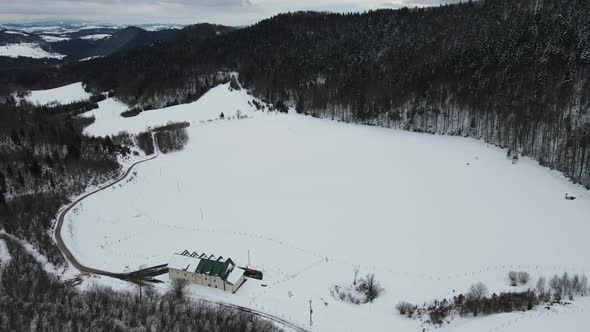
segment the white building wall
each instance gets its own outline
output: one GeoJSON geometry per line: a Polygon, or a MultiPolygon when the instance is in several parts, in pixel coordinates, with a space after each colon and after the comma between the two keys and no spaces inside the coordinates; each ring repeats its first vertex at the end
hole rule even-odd
{"type": "Polygon", "coordinates": [[[188,282],[208,287],[214,288],[231,292],[235,292],[238,286],[242,283],[243,277],[240,280],[239,285],[233,285],[216,276],[212,277],[207,275],[198,274],[190,272],[173,269],[169,269],[169,275],[170,279],[180,279],[188,281],[188,282]]]}

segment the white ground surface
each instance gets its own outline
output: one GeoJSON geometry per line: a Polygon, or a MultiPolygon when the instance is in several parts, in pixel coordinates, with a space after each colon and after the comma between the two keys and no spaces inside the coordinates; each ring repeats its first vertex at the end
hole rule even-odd
{"type": "Polygon", "coordinates": [[[244,114],[253,114],[254,107],[247,103],[253,98],[243,91],[229,91],[229,84],[224,84],[213,89],[196,101],[192,103],[179,105],[157,110],[144,111],[137,117],[123,118],[120,114],[129,109],[127,105],[112,98],[106,100],[99,103],[99,108],[86,113],[87,117],[95,116],[96,122],[84,130],[87,135],[103,136],[124,131],[134,134],[144,131],[149,127],[154,127],[164,125],[170,122],[190,121],[194,126],[202,123],[200,122],[218,118],[221,112],[224,112],[226,117],[235,116],[238,109],[244,114]]]}
{"type": "Polygon", "coordinates": [[[83,36],[79,39],[95,40],[98,40],[110,37],[112,35],[108,34],[92,34],[94,35],[89,35],[83,36]]]}
{"type": "Polygon", "coordinates": [[[91,56],[93,57],[89,57],[78,60],[79,61],[86,61],[98,58],[100,58],[103,56],[91,56]]]}
{"type": "Polygon", "coordinates": [[[31,91],[30,95],[26,96],[25,99],[32,104],[42,105],[46,105],[54,103],[66,104],[78,101],[86,100],[90,98],[91,94],[86,92],[81,82],[80,82],[56,88],[55,89],[31,91]]]}
{"type": "Polygon", "coordinates": [[[0,45],[0,56],[11,57],[11,58],[24,57],[34,58],[38,59],[43,58],[54,58],[61,59],[66,56],[61,54],[55,53],[50,53],[42,49],[38,44],[34,43],[21,43],[19,44],[12,44],[0,45]]]}
{"type": "Polygon", "coordinates": [[[10,31],[6,30],[1,32],[8,34],[13,34],[27,36],[27,34],[20,32],[14,31],[10,31]]]}
{"type": "Polygon", "coordinates": [[[48,42],[57,42],[62,41],[69,40],[72,38],[59,36],[44,35],[39,36],[44,40],[48,42]]]}
{"type": "Polygon", "coordinates": [[[4,240],[0,239],[0,269],[4,268],[6,266],[10,263],[11,260],[11,256],[6,244],[4,240]]]}
{"type": "MultiPolygon", "coordinates": [[[[185,249],[230,257],[240,265],[247,265],[250,249],[251,265],[264,271],[264,281],[249,280],[235,295],[197,286],[191,287],[192,296],[228,301],[273,313],[309,328],[309,299],[314,305],[314,331],[423,331],[417,322],[397,315],[393,308],[400,299],[418,303],[459,294],[477,280],[486,283],[492,292],[507,289],[506,273],[510,270],[526,270],[535,278],[563,272],[575,273],[590,272],[590,264],[579,256],[588,250],[590,203],[588,191],[568,182],[564,177],[525,158],[516,166],[506,159],[505,151],[472,139],[413,133],[320,120],[294,114],[270,114],[254,111],[245,91],[229,91],[226,84],[213,89],[195,103],[146,112],[130,119],[118,116],[127,107],[111,99],[101,102],[99,109],[92,112],[97,121],[86,130],[91,135],[114,134],[124,129],[135,133],[148,127],[183,120],[191,122],[189,143],[183,151],[165,155],[137,167],[135,176],[84,201],[69,214],[63,228],[64,241],[83,264],[113,271],[130,270],[166,262],[171,254],[185,249]],[[386,291],[375,303],[358,306],[331,298],[330,287],[352,282],[354,265],[360,265],[362,275],[374,272],[386,291]],[[222,112],[232,116],[238,108],[250,118],[207,122],[222,112]],[[574,202],[563,199],[565,192],[579,196],[574,202]]],[[[568,308],[456,320],[443,331],[584,331],[590,303],[584,298],[568,308]]]]}

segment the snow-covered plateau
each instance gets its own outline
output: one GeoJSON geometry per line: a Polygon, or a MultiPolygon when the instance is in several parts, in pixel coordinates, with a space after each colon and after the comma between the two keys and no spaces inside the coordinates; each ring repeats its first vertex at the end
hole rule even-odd
{"type": "Polygon", "coordinates": [[[25,57],[38,59],[45,58],[52,58],[61,59],[66,56],[61,54],[55,53],[51,53],[44,50],[38,44],[34,43],[21,43],[19,44],[10,44],[0,45],[0,56],[10,57],[12,58],[25,57]]]}
{"type": "Polygon", "coordinates": [[[94,34],[92,35],[87,35],[80,38],[82,39],[93,40],[97,40],[107,38],[111,36],[110,34],[94,34]]]}
{"type": "MultiPolygon", "coordinates": [[[[263,281],[249,280],[234,294],[195,285],[190,287],[190,296],[234,303],[277,315],[313,331],[421,331],[435,328],[397,314],[394,305],[403,300],[419,304],[464,293],[472,283],[482,281],[493,292],[508,290],[507,273],[511,270],[528,271],[532,277],[528,287],[533,288],[537,277],[590,272],[590,263],[582,257],[590,247],[586,238],[590,232],[590,193],[562,176],[524,157],[516,165],[506,158],[506,151],[473,139],[422,134],[312,118],[291,112],[284,114],[255,110],[252,97],[243,90],[231,90],[227,84],[218,86],[193,103],[144,112],[130,119],[119,116],[128,107],[112,98],[99,103],[99,108],[83,115],[94,116],[96,121],[85,130],[88,135],[110,135],[125,130],[134,133],[173,121],[190,121],[189,141],[183,151],[162,155],[137,167],[128,179],[83,201],[68,214],[61,233],[67,246],[83,265],[115,272],[166,263],[172,254],[186,250],[230,257],[241,266],[249,265],[265,272],[263,281]],[[331,292],[335,285],[352,284],[356,265],[360,277],[373,272],[385,292],[373,302],[359,305],[343,302],[331,292]],[[565,192],[579,197],[575,201],[564,200],[565,192]],[[309,321],[309,300],[313,307],[313,326],[309,321]],[[237,112],[248,117],[235,118],[237,112]],[[222,111],[226,119],[217,119],[222,111]]],[[[441,331],[583,331],[590,307],[589,299],[579,298],[569,306],[471,318],[456,318],[441,331]]],[[[56,95],[42,100],[64,100],[56,95]]]]}
{"type": "Polygon", "coordinates": [[[82,83],[79,82],[56,88],[47,90],[39,90],[31,91],[25,98],[28,102],[37,105],[62,104],[68,104],[74,102],[87,100],[90,98],[91,94],[85,91],[82,83]]]}

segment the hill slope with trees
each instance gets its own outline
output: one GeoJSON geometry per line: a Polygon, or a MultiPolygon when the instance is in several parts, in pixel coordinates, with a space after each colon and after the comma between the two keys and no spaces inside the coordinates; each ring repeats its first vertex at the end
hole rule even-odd
{"type": "Polygon", "coordinates": [[[218,71],[238,71],[243,84],[258,96],[279,106],[290,103],[303,113],[346,121],[431,133],[468,136],[510,149],[509,156],[520,154],[532,157],[543,165],[559,170],[578,183],[590,186],[590,114],[588,110],[590,89],[587,71],[590,63],[590,8],[584,0],[487,0],[429,8],[372,11],[361,14],[338,14],[309,12],[282,14],[254,25],[212,38],[196,39],[189,29],[172,41],[57,70],[22,73],[6,72],[3,79],[7,83],[26,86],[40,82],[85,80],[96,91],[113,90],[122,101],[143,108],[155,108],[194,100],[210,88],[225,80],[218,71]]]}

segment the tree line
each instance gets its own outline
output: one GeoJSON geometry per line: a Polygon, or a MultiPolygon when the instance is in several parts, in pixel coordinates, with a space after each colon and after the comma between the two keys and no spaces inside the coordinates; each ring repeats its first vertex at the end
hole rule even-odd
{"type": "MultiPolygon", "coordinates": [[[[510,291],[490,294],[486,285],[480,282],[473,284],[465,294],[460,294],[450,299],[436,300],[430,303],[426,303],[420,307],[405,301],[401,301],[395,306],[399,314],[412,318],[423,319],[427,322],[434,325],[441,325],[450,322],[449,318],[454,315],[469,316],[487,315],[517,311],[528,311],[541,304],[550,305],[559,305],[574,300],[576,296],[586,296],[589,290],[587,277],[583,274],[570,275],[566,272],[561,275],[554,275],[549,281],[544,277],[538,278],[534,287],[519,291],[510,291]]],[[[529,273],[510,271],[508,277],[510,285],[514,286],[518,283],[523,285],[529,282],[529,273]]]]}
{"type": "Polygon", "coordinates": [[[590,86],[587,73],[590,62],[590,9],[585,0],[487,0],[426,8],[369,11],[365,13],[341,14],[306,12],[281,14],[249,27],[228,32],[214,38],[198,39],[188,31],[171,41],[92,61],[56,68],[4,71],[0,81],[11,87],[83,80],[97,92],[113,90],[117,97],[140,110],[193,101],[213,86],[230,81],[229,71],[239,71],[241,84],[253,91],[256,96],[274,104],[292,105],[305,114],[352,122],[423,132],[474,137],[537,159],[542,165],[560,170],[574,181],[590,186],[590,123],[588,119],[590,86]]]}
{"type": "Polygon", "coordinates": [[[279,330],[273,324],[250,314],[223,307],[191,302],[175,295],[173,288],[168,294],[160,294],[149,285],[143,286],[144,292],[141,298],[137,292],[116,292],[108,288],[94,286],[85,291],[80,291],[70,283],[61,281],[44,271],[41,265],[17,242],[5,235],[0,235],[0,240],[6,242],[11,258],[10,262],[0,270],[0,330],[5,331],[150,331],[254,331],[270,332],[279,330]]]}
{"type": "MultiPolygon", "coordinates": [[[[60,106],[58,111],[25,104],[17,104],[14,98],[0,98],[0,229],[8,234],[0,234],[0,241],[6,244],[11,258],[8,263],[0,261],[0,331],[252,331],[277,331],[275,326],[250,314],[183,300],[169,294],[161,295],[149,287],[143,300],[134,292],[116,292],[106,288],[96,287],[86,291],[75,288],[76,280],[62,280],[46,272],[41,264],[24,249],[23,243],[31,244],[59,270],[64,269],[67,263],[51,238],[51,232],[58,210],[90,185],[99,185],[119,175],[118,158],[128,156],[136,141],[142,141],[123,132],[115,136],[89,137],[83,134],[83,128],[94,120],[78,117],[89,101],[60,106]]],[[[185,123],[162,128],[159,132],[170,149],[180,148],[177,143],[183,140],[178,131],[185,131],[185,123]]],[[[147,133],[147,137],[153,153],[152,133],[147,133]]]]}

